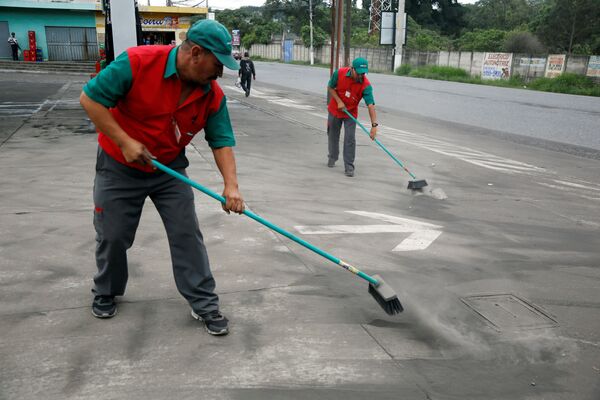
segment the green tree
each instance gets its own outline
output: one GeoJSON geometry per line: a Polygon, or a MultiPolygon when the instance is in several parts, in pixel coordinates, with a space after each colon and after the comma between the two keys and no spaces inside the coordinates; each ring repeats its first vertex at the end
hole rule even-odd
{"type": "Polygon", "coordinates": [[[543,6],[538,17],[531,25],[533,30],[550,49],[555,52],[564,52],[571,54],[575,51],[591,54],[600,52],[600,6],[597,0],[549,0],[543,6]]]}
{"type": "MultiPolygon", "coordinates": [[[[313,27],[313,47],[320,47],[324,45],[326,41],[328,34],[318,27],[313,27]]],[[[305,47],[310,47],[310,25],[306,25],[301,28],[301,37],[305,47]]]]}
{"type": "Polygon", "coordinates": [[[504,43],[508,32],[496,29],[482,30],[478,29],[476,31],[465,33],[453,43],[458,50],[465,51],[496,52],[502,52],[504,43]]]}
{"type": "Polygon", "coordinates": [[[406,48],[410,50],[430,51],[447,50],[451,47],[451,40],[432,30],[421,27],[410,15],[407,20],[407,39],[406,48]]]}
{"type": "Polygon", "coordinates": [[[538,54],[545,53],[545,48],[538,38],[533,34],[526,31],[514,31],[507,34],[503,45],[503,50],[506,52],[515,53],[538,54]]]}
{"type": "Polygon", "coordinates": [[[488,29],[511,30],[526,24],[533,18],[536,8],[526,0],[480,0],[474,4],[465,6],[467,11],[465,17],[468,30],[480,29],[484,30],[488,29]]]}

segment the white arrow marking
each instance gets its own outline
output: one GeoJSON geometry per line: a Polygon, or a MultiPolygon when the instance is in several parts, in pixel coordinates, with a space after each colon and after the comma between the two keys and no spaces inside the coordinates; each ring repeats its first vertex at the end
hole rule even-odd
{"type": "Polygon", "coordinates": [[[323,234],[358,233],[412,233],[407,237],[391,251],[403,251],[422,250],[427,248],[443,232],[439,230],[444,227],[432,224],[406,218],[397,217],[388,215],[363,211],[346,211],[346,212],[391,223],[394,225],[336,225],[314,226],[298,226],[294,227],[302,234],[323,234]]]}

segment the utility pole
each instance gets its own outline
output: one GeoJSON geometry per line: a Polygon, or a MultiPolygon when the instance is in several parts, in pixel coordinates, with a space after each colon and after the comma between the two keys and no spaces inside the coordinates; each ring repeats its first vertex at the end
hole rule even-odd
{"type": "Polygon", "coordinates": [[[343,17],[343,0],[337,0],[337,15],[336,22],[337,20],[336,29],[336,40],[337,38],[336,46],[335,69],[339,69],[340,54],[340,50],[342,39],[343,17]]]}
{"type": "Polygon", "coordinates": [[[351,31],[351,27],[352,5],[352,0],[346,0],[346,18],[345,29],[344,52],[344,65],[346,66],[350,65],[350,51],[351,31]]]}
{"type": "Polygon", "coordinates": [[[313,38],[313,19],[312,4],[312,0],[309,0],[309,14],[310,34],[310,64],[314,66],[314,57],[313,38]]]}
{"type": "Polygon", "coordinates": [[[336,7],[338,0],[331,0],[331,24],[330,47],[330,77],[333,73],[334,67],[334,55],[335,43],[336,21],[336,7]]]}
{"type": "Polygon", "coordinates": [[[398,9],[396,15],[395,47],[394,50],[394,62],[393,71],[400,67],[402,63],[403,50],[403,46],[405,39],[406,20],[405,19],[405,0],[398,0],[398,9]]]}

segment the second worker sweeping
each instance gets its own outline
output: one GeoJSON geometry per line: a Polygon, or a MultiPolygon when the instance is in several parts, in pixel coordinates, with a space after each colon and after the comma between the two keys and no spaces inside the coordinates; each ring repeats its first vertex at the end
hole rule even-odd
{"type": "Polygon", "coordinates": [[[353,178],[355,169],[354,163],[356,147],[355,135],[356,123],[343,112],[344,108],[357,119],[358,113],[358,105],[363,98],[368,108],[371,124],[370,136],[373,141],[377,133],[377,120],[372,86],[365,75],[368,71],[368,63],[366,59],[358,57],[352,63],[352,67],[341,68],[333,73],[328,84],[328,89],[331,99],[328,106],[328,123],[327,127],[328,137],[328,167],[334,167],[339,155],[339,141],[342,123],[344,127],[344,138],[343,157],[345,168],[345,175],[353,178]]]}

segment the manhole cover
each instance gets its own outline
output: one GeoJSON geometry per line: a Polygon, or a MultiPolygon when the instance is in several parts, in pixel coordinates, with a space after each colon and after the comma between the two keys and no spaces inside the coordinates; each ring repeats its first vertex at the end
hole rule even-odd
{"type": "Polygon", "coordinates": [[[558,326],[557,321],[533,304],[512,294],[497,294],[493,295],[479,295],[466,297],[461,299],[466,305],[499,330],[530,329],[550,327],[558,326]]]}

